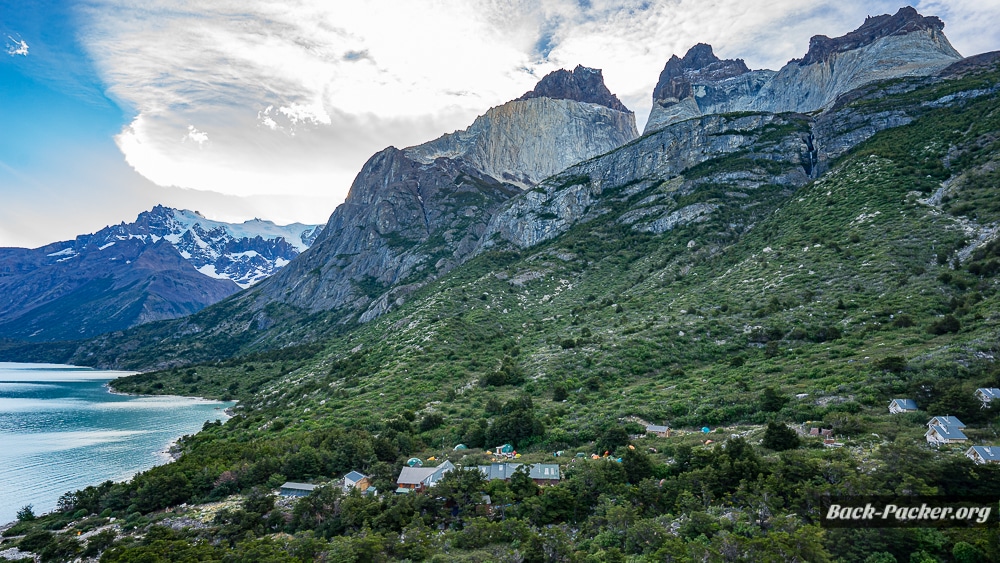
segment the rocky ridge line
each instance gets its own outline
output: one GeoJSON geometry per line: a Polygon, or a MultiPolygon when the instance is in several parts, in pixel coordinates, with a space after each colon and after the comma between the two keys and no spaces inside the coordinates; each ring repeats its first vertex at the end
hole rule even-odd
{"type": "Polygon", "coordinates": [[[540,80],[535,88],[513,101],[520,101],[542,97],[554,99],[564,99],[597,104],[622,112],[632,113],[604,84],[602,70],[579,65],[572,71],[561,69],[551,72],[540,80]]]}
{"type": "Polygon", "coordinates": [[[721,60],[716,57],[708,44],[697,44],[682,58],[673,55],[665,66],[653,95],[653,104],[644,134],[677,122],[707,114],[753,111],[806,113],[830,107],[839,96],[875,81],[914,76],[929,76],[962,58],[950,44],[942,31],[944,25],[939,18],[922,16],[907,6],[895,14],[871,17],[856,30],[835,39],[819,35],[813,37],[805,58],[792,60],[776,72],[769,70],[749,70],[740,59],[721,60]]]}

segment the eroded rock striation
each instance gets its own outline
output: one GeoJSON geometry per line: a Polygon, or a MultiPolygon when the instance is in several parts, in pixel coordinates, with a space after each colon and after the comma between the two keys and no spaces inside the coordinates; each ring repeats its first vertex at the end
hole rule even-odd
{"type": "Polygon", "coordinates": [[[490,222],[482,237],[480,251],[506,244],[525,249],[561,235],[575,225],[608,212],[608,205],[647,192],[654,194],[647,203],[622,216],[621,222],[639,231],[662,233],[678,225],[704,218],[716,208],[711,205],[699,204],[679,208],[667,202],[663,196],[689,194],[705,183],[732,185],[733,189],[752,190],[764,184],[798,186],[809,180],[813,156],[810,150],[810,121],[804,116],[786,116],[762,113],[750,115],[708,115],[671,125],[607,154],[571,167],[503,206],[490,222]],[[754,158],[744,158],[738,173],[727,170],[703,176],[689,172],[698,165],[751,151],[754,158]]]}
{"type": "Polygon", "coordinates": [[[703,44],[693,46],[683,58],[673,56],[666,65],[653,94],[653,106],[645,129],[647,133],[682,120],[709,114],[741,111],[796,112],[806,113],[830,107],[840,95],[875,81],[902,77],[930,75],[961,59],[961,55],[952,47],[943,33],[943,22],[935,17],[924,17],[911,7],[904,7],[894,15],[871,16],[861,27],[841,37],[814,36],[805,57],[791,61],[778,71],[748,69],[741,59],[721,60],[714,55],[710,46],[703,44]]]}

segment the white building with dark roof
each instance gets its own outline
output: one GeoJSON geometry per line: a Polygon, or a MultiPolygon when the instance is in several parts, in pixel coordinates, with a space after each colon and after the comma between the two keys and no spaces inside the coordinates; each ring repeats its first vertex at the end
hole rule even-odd
{"type": "Polygon", "coordinates": [[[925,435],[927,442],[932,445],[937,445],[959,443],[966,442],[968,439],[961,430],[966,426],[955,417],[947,416],[940,416],[932,418],[928,425],[928,429],[925,435]]]}
{"type": "Polygon", "coordinates": [[[975,391],[976,397],[981,401],[983,409],[984,408],[988,407],[993,399],[1000,398],[1000,389],[996,388],[980,388],[975,391]]]}
{"type": "Polygon", "coordinates": [[[1000,463],[1000,446],[971,446],[964,455],[978,464],[995,463],[1000,463]]]}
{"type": "MultiPolygon", "coordinates": [[[[549,464],[537,463],[528,466],[528,475],[536,484],[543,485],[557,484],[561,478],[561,473],[558,464],[549,464]]],[[[486,480],[510,480],[511,476],[523,465],[520,463],[494,463],[490,465],[477,466],[486,480]]]]}
{"type": "Polygon", "coordinates": [[[911,399],[894,399],[889,404],[888,408],[891,414],[896,414],[908,412],[914,412],[918,410],[916,403],[911,399]]]}

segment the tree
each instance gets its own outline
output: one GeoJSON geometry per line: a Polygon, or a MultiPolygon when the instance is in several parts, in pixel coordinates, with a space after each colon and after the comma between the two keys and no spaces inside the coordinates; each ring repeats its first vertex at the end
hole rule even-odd
{"type": "Polygon", "coordinates": [[[907,367],[907,363],[904,357],[900,356],[889,356],[879,359],[874,362],[875,367],[880,370],[895,373],[902,373],[907,367]]]}
{"type": "Polygon", "coordinates": [[[654,469],[653,462],[647,454],[636,449],[626,449],[622,459],[622,464],[628,477],[628,481],[632,484],[637,484],[643,480],[654,476],[654,469]]]}
{"type": "Polygon", "coordinates": [[[247,495],[243,505],[243,509],[248,512],[256,513],[261,515],[269,513],[275,507],[275,497],[269,490],[261,487],[254,487],[247,495]]]}
{"type": "Polygon", "coordinates": [[[620,426],[617,425],[610,428],[603,433],[596,443],[597,450],[601,452],[605,451],[613,453],[617,448],[628,444],[629,436],[626,430],[620,426]]]}
{"type": "Polygon", "coordinates": [[[530,466],[526,465],[520,465],[511,476],[509,486],[510,490],[518,501],[535,496],[539,490],[539,486],[530,478],[530,466]]]}
{"type": "Polygon", "coordinates": [[[23,522],[35,520],[36,517],[33,511],[33,504],[27,504],[17,511],[16,516],[19,521],[23,522]]]}
{"type": "Polygon", "coordinates": [[[434,488],[434,493],[455,504],[461,513],[467,513],[474,512],[474,506],[482,501],[482,496],[486,488],[486,481],[484,476],[478,468],[474,466],[469,468],[456,469],[446,473],[434,488]]]}
{"type": "Polygon", "coordinates": [[[784,424],[772,422],[767,425],[762,444],[766,448],[776,451],[782,451],[797,448],[800,442],[799,438],[796,432],[784,424]]]}
{"type": "Polygon", "coordinates": [[[496,418],[486,431],[486,441],[487,445],[510,443],[517,445],[521,444],[529,438],[544,434],[544,428],[542,424],[534,415],[533,405],[530,395],[524,393],[504,404],[501,410],[501,414],[496,418]]]}
{"type": "Polygon", "coordinates": [[[984,553],[976,547],[964,541],[957,541],[952,550],[952,554],[956,562],[957,563],[974,563],[978,561],[983,561],[987,559],[984,553]]]}
{"type": "Polygon", "coordinates": [[[768,412],[775,412],[780,411],[789,400],[789,398],[779,393],[772,387],[766,387],[763,391],[761,402],[761,410],[768,412]]]}

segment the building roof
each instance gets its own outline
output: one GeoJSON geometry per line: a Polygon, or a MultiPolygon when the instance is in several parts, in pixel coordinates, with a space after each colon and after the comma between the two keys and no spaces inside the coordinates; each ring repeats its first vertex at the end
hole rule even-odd
{"type": "Polygon", "coordinates": [[[403,484],[418,485],[422,483],[435,472],[436,468],[431,467],[427,468],[419,467],[404,467],[397,481],[398,484],[403,484]]]}
{"type": "Polygon", "coordinates": [[[344,477],[345,481],[349,481],[355,483],[366,477],[366,476],[356,471],[351,471],[344,477]]]}
{"type": "Polygon", "coordinates": [[[315,489],[317,485],[308,484],[304,483],[292,482],[287,482],[281,485],[281,489],[287,489],[298,490],[311,491],[315,489]]]}
{"type": "Polygon", "coordinates": [[[956,417],[952,416],[935,416],[928,422],[928,426],[932,426],[936,425],[941,426],[949,426],[959,428],[963,428],[967,426],[956,417]]]}
{"type": "Polygon", "coordinates": [[[910,399],[893,399],[890,404],[890,407],[893,403],[899,408],[905,410],[917,410],[917,406],[914,400],[910,399]]]}
{"type": "Polygon", "coordinates": [[[539,463],[531,466],[531,468],[529,476],[533,479],[541,479],[560,480],[560,470],[558,464],[543,464],[539,463]]]}
{"type": "MultiPolygon", "coordinates": [[[[494,463],[488,466],[478,466],[478,468],[487,480],[494,480],[498,479],[505,480],[510,479],[517,469],[523,465],[520,463],[494,463]]],[[[529,466],[529,476],[531,479],[550,480],[560,480],[560,472],[558,464],[545,464],[537,463],[529,466]]]]}
{"type": "Polygon", "coordinates": [[[664,433],[668,431],[670,427],[663,425],[653,425],[651,424],[646,426],[646,432],[660,433],[664,433]]]}
{"type": "Polygon", "coordinates": [[[477,466],[479,470],[483,475],[486,480],[504,480],[509,479],[522,464],[520,463],[494,463],[490,465],[477,466]]]}
{"type": "Polygon", "coordinates": [[[966,456],[973,452],[977,453],[984,461],[993,461],[1000,462],[1000,446],[973,446],[966,452],[966,456]]]}
{"type": "Polygon", "coordinates": [[[928,431],[928,433],[935,432],[943,439],[950,440],[966,440],[967,438],[959,427],[952,426],[932,425],[928,431]]]}
{"type": "Polygon", "coordinates": [[[980,395],[984,398],[988,400],[1000,398],[1000,388],[980,388],[976,390],[976,393],[980,395]]]}
{"type": "Polygon", "coordinates": [[[424,484],[430,487],[439,480],[446,473],[455,467],[450,461],[446,461],[436,467],[403,467],[401,474],[397,480],[397,484],[419,485],[424,484]]]}

